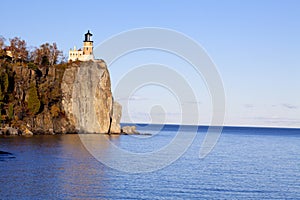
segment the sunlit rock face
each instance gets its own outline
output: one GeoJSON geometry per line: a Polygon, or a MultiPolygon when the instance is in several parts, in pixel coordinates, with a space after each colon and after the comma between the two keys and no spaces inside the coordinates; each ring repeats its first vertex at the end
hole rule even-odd
{"type": "Polygon", "coordinates": [[[121,108],[113,110],[114,106],[115,108],[111,91],[111,87],[110,76],[106,65],[103,60],[97,61],[82,62],[79,64],[74,64],[65,71],[62,83],[62,91],[63,97],[62,104],[66,115],[71,123],[75,124],[76,130],[80,133],[110,133],[112,127],[114,133],[120,133],[120,128],[118,129],[121,115],[121,108]]]}
{"type": "Polygon", "coordinates": [[[118,102],[114,101],[113,104],[113,109],[111,125],[110,130],[111,133],[121,133],[121,128],[120,123],[122,111],[122,107],[118,102]]]}

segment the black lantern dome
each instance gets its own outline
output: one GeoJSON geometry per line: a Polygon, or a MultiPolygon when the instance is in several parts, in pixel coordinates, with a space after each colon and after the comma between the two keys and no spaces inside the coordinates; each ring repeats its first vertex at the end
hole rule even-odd
{"type": "Polygon", "coordinates": [[[88,31],[85,35],[85,39],[84,42],[92,42],[94,41],[91,41],[91,37],[92,35],[89,30],[88,31]]]}

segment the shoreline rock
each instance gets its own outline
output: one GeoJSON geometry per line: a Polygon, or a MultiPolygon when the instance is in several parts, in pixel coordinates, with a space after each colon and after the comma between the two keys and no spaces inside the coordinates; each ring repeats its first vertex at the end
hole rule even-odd
{"type": "Polygon", "coordinates": [[[144,135],[149,136],[153,134],[145,133],[141,133],[137,131],[135,126],[125,126],[120,129],[120,132],[116,133],[117,132],[103,133],[90,133],[68,132],[64,133],[52,131],[52,133],[43,131],[44,130],[37,130],[37,132],[32,132],[28,129],[21,129],[10,127],[1,128],[0,131],[0,136],[24,136],[43,135],[55,135],[76,134],[74,135],[81,134],[96,134],[115,135],[144,135]]]}
{"type": "Polygon", "coordinates": [[[123,128],[122,126],[121,133],[126,135],[137,134],[141,134],[136,130],[136,126],[124,126],[123,128]]]}
{"type": "Polygon", "coordinates": [[[22,135],[22,134],[21,130],[17,129],[18,128],[8,127],[3,127],[5,128],[1,128],[0,131],[0,135],[8,135],[6,136],[11,135],[16,135],[14,136],[22,135]]]}

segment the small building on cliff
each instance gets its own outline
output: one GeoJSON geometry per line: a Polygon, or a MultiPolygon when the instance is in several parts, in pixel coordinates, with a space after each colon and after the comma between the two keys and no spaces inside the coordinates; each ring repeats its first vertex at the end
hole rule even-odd
{"type": "Polygon", "coordinates": [[[13,56],[12,57],[12,52],[11,47],[8,47],[4,48],[4,50],[6,54],[7,57],[12,58],[13,56]]]}
{"type": "Polygon", "coordinates": [[[83,49],[76,49],[76,46],[72,49],[69,50],[69,56],[68,61],[77,61],[75,60],[83,61],[94,60],[93,49],[93,42],[91,39],[92,34],[91,34],[89,30],[88,31],[85,35],[85,38],[83,42],[83,49]]]}

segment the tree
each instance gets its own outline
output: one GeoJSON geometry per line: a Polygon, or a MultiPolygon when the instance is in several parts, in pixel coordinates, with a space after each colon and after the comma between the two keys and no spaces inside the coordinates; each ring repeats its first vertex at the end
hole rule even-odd
{"type": "Polygon", "coordinates": [[[16,62],[18,59],[22,62],[26,60],[27,60],[28,54],[27,47],[26,49],[26,44],[25,40],[20,40],[22,39],[18,37],[14,37],[16,38],[10,39],[10,45],[9,47],[12,54],[12,62],[16,62]]]}
{"type": "Polygon", "coordinates": [[[1,78],[4,79],[2,81],[3,85],[3,89],[4,93],[7,93],[9,86],[9,77],[7,73],[5,72],[4,71],[1,78]]]}
{"type": "Polygon", "coordinates": [[[33,50],[30,54],[30,59],[33,63],[37,65],[41,65],[42,61],[42,53],[41,49],[37,48],[34,49],[36,50],[33,50]]]}
{"type": "Polygon", "coordinates": [[[8,91],[9,85],[9,77],[7,73],[8,72],[2,71],[0,74],[0,102],[3,102],[5,99],[5,97],[8,91]]]}
{"type": "Polygon", "coordinates": [[[9,120],[12,120],[14,116],[14,106],[11,102],[8,107],[8,116],[9,120]]]}
{"type": "Polygon", "coordinates": [[[5,40],[6,39],[2,36],[0,36],[0,49],[3,49],[5,40]]]}
{"type": "Polygon", "coordinates": [[[50,44],[48,43],[44,43],[46,44],[42,44],[40,48],[41,48],[42,56],[42,63],[40,64],[45,65],[49,64],[50,50],[50,44]]]}
{"type": "Polygon", "coordinates": [[[35,82],[31,83],[28,93],[29,96],[27,101],[28,105],[28,107],[27,107],[30,113],[35,115],[36,114],[39,112],[41,104],[39,99],[38,96],[37,89],[35,83],[33,83],[35,82]]]}
{"type": "Polygon", "coordinates": [[[42,44],[39,48],[36,48],[31,54],[31,58],[35,64],[39,65],[43,65],[43,66],[47,65],[51,65],[51,66],[57,63],[59,58],[62,57],[62,51],[58,50],[56,43],[53,43],[52,45],[48,43],[44,43],[46,44],[42,44]]]}
{"type": "Polygon", "coordinates": [[[54,44],[50,46],[50,54],[49,61],[51,65],[57,64],[58,58],[63,56],[62,51],[58,50],[56,43],[52,43],[54,44]]]}
{"type": "MultiPolygon", "coordinates": [[[[0,108],[3,103],[2,101],[4,100],[4,94],[2,90],[1,85],[0,86],[0,108]]],[[[1,111],[0,109],[0,113],[1,115],[1,111]]]]}
{"type": "Polygon", "coordinates": [[[60,64],[68,63],[68,56],[63,54],[63,53],[62,51],[60,58],[60,64]]]}
{"type": "Polygon", "coordinates": [[[6,53],[4,49],[5,45],[5,38],[1,36],[0,37],[0,58],[6,55],[6,53]]]}
{"type": "MultiPolygon", "coordinates": [[[[0,37],[0,68],[2,67],[2,63],[3,65],[6,61],[6,57],[5,44],[5,38],[1,36],[0,37]]],[[[0,117],[1,119],[1,115],[0,113],[0,117]]]]}

